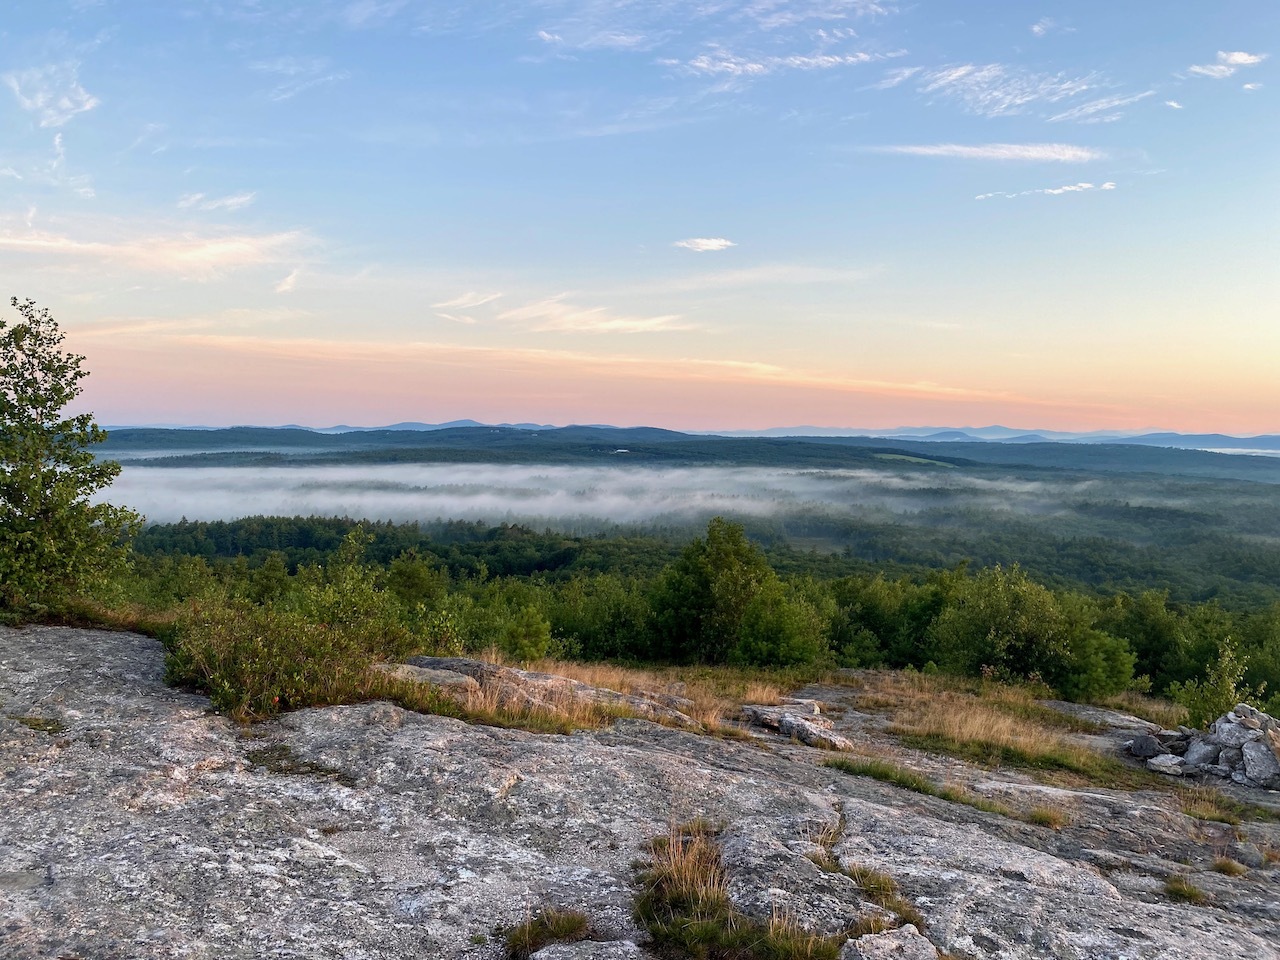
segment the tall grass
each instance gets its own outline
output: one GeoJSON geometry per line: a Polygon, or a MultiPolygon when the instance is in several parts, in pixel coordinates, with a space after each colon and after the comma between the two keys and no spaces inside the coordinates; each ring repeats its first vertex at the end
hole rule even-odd
{"type": "Polygon", "coordinates": [[[786,916],[775,916],[764,922],[743,915],[734,908],[727,893],[727,877],[722,864],[714,831],[701,823],[673,829],[652,843],[651,858],[640,874],[641,891],[636,901],[636,918],[649,934],[660,956],[699,958],[703,960],[837,960],[847,935],[823,936],[807,933],[786,916]]]}

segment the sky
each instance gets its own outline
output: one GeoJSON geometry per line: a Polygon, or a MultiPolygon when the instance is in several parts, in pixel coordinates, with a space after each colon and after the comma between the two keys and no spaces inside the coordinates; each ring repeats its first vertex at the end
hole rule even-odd
{"type": "Polygon", "coordinates": [[[1280,6],[1273,0],[1105,0],[972,2],[845,0],[5,0],[0,44],[0,292],[49,306],[90,373],[81,402],[105,424],[376,424],[451,421],[644,424],[691,430],[1003,424],[1020,428],[1280,432],[1280,6]]]}

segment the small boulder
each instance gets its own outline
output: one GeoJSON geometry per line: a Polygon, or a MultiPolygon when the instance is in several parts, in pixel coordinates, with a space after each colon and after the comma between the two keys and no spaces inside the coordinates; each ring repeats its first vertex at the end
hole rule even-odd
{"type": "Polygon", "coordinates": [[[1144,759],[1158,756],[1167,752],[1162,744],[1155,736],[1144,735],[1136,738],[1130,743],[1129,750],[1133,756],[1144,759]]]}
{"type": "Polygon", "coordinates": [[[1259,739],[1262,735],[1260,730],[1252,730],[1230,720],[1225,716],[1214,722],[1212,729],[1212,738],[1225,747],[1234,747],[1239,748],[1248,742],[1259,739]]]}
{"type": "Polygon", "coordinates": [[[1194,739],[1188,745],[1184,757],[1185,761],[1189,765],[1193,764],[1202,766],[1216,764],[1222,751],[1220,746],[1201,739],[1194,739]]]}
{"type": "Polygon", "coordinates": [[[1260,742],[1248,742],[1242,748],[1245,772],[1248,778],[1268,788],[1280,788],[1280,761],[1268,746],[1260,742]]]}
{"type": "Polygon", "coordinates": [[[1154,772],[1174,776],[1183,776],[1184,758],[1169,754],[1165,754],[1147,759],[1147,768],[1154,772]]]}
{"type": "Polygon", "coordinates": [[[939,955],[936,947],[910,923],[886,933],[864,935],[846,942],[840,954],[840,960],[938,960],[939,955]]]}
{"type": "Polygon", "coordinates": [[[393,679],[429,685],[460,699],[465,699],[467,695],[480,689],[480,684],[473,678],[452,670],[427,668],[403,663],[382,663],[374,665],[374,669],[385,674],[393,679]]]}
{"type": "Polygon", "coordinates": [[[853,743],[846,738],[831,731],[829,721],[825,725],[813,722],[824,718],[810,716],[804,717],[786,713],[781,716],[778,729],[782,735],[793,737],[808,745],[824,749],[843,751],[853,750],[853,743]]]}

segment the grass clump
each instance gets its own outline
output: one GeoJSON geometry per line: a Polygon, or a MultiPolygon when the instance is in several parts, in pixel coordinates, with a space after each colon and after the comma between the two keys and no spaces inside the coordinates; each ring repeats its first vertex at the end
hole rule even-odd
{"type": "Polygon", "coordinates": [[[1204,904],[1208,899],[1207,895],[1190,881],[1185,875],[1176,874],[1168,878],[1164,886],[1164,892],[1172,901],[1196,904],[1204,904]]]}
{"type": "Polygon", "coordinates": [[[1227,876],[1240,876],[1248,872],[1248,868],[1242,864],[1235,860],[1227,857],[1219,857],[1214,860],[1212,868],[1214,871],[1227,876]]]}
{"type": "Polygon", "coordinates": [[[824,766],[842,771],[851,775],[868,777],[913,791],[929,795],[937,795],[935,786],[924,776],[899,765],[877,759],[840,757],[825,761],[824,766]]]}
{"type": "Polygon", "coordinates": [[[526,921],[506,931],[504,941],[507,957],[511,960],[525,960],[549,944],[573,942],[584,939],[588,933],[589,923],[587,916],[579,911],[548,908],[539,912],[526,921]]]}
{"type": "Polygon", "coordinates": [[[837,960],[846,935],[824,937],[808,933],[786,917],[773,917],[767,923],[742,915],[733,906],[727,894],[727,878],[721,862],[715,831],[703,822],[674,828],[651,845],[651,859],[643,868],[639,878],[642,889],[636,901],[636,919],[648,932],[659,955],[670,957],[694,957],[703,960],[837,960]]]}
{"type": "Polygon", "coordinates": [[[1244,806],[1209,787],[1192,787],[1179,790],[1178,793],[1182,812],[1186,815],[1199,820],[1225,823],[1233,826],[1241,824],[1241,812],[1238,808],[1244,806]]]}
{"type": "Polygon", "coordinates": [[[1070,815],[1067,811],[1057,807],[1041,805],[1033,807],[1022,816],[1025,821],[1034,825],[1047,827],[1054,830],[1058,830],[1072,822],[1070,815]]]}
{"type": "Polygon", "coordinates": [[[970,807],[985,812],[1059,830],[1071,820],[1065,811],[1053,807],[1037,806],[1026,812],[1018,811],[1000,802],[983,797],[957,785],[938,786],[922,775],[899,765],[878,759],[841,757],[825,761],[825,766],[856,776],[865,776],[919,793],[970,807]]]}

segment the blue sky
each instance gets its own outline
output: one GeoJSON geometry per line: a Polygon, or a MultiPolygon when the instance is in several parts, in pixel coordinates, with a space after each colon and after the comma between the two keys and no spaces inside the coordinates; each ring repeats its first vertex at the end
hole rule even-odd
{"type": "Polygon", "coordinates": [[[1280,431],[1280,273],[1276,47],[1280,7],[1269,2],[899,4],[861,0],[437,2],[17,0],[0,23],[0,240],[5,292],[51,306],[93,372],[85,397],[105,422],[314,423],[455,419],[646,423],[689,428],[1003,422],[1030,427],[1280,431]]]}

